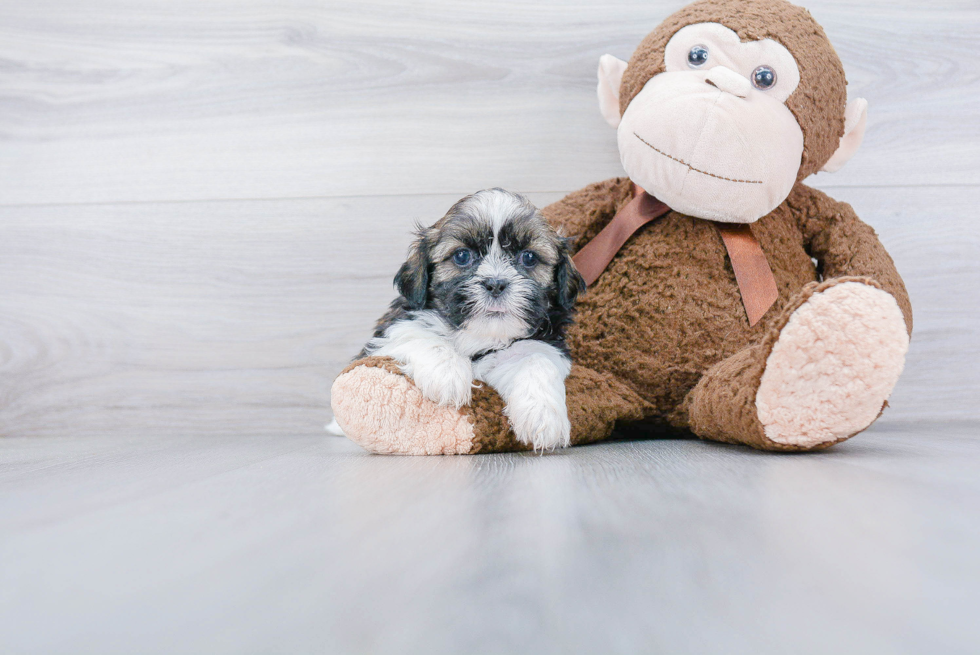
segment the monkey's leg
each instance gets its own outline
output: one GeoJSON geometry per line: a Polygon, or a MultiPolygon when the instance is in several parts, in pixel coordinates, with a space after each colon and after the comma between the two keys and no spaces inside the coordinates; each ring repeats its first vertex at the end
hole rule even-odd
{"type": "Polygon", "coordinates": [[[703,438],[746,445],[767,450],[799,451],[825,448],[863,431],[880,415],[903,367],[909,340],[903,316],[894,298],[868,278],[839,278],[807,286],[790,302],[767,335],[758,342],[710,368],[686,398],[681,409],[692,431],[703,438]]]}
{"type": "MultiPolygon", "coordinates": [[[[336,420],[350,439],[371,452],[382,454],[430,455],[437,454],[468,454],[528,450],[532,447],[518,441],[510,429],[504,411],[504,403],[495,390],[484,384],[474,390],[471,404],[458,409],[438,405],[425,398],[410,379],[401,373],[396,363],[389,358],[369,357],[352,364],[338,376],[331,390],[331,404],[336,420]]],[[[639,420],[643,414],[644,402],[625,386],[610,376],[574,365],[566,383],[566,402],[572,427],[571,444],[591,443],[607,438],[611,433],[616,420],[639,420]]]]}

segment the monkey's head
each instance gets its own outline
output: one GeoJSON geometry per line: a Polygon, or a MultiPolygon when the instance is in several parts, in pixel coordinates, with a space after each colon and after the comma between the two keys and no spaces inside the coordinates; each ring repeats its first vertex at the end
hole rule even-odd
{"type": "Polygon", "coordinates": [[[867,103],[861,98],[848,103],[843,66],[824,32],[806,10],[783,0],[700,0],[675,13],[643,40],[628,63],[606,54],[599,60],[599,97],[602,114],[616,130],[623,167],[634,182],[679,212],[700,218],[724,222],[751,223],[772,211],[786,199],[797,181],[821,170],[836,171],[854,154],[864,137],[867,103]]]}

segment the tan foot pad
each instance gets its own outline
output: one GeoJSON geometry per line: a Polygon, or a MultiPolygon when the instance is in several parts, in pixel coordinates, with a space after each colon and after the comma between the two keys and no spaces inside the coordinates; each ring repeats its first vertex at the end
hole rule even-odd
{"type": "Polygon", "coordinates": [[[812,296],[792,314],[769,355],[756,397],[758,416],[768,438],[777,443],[808,448],[846,438],[866,428],[876,419],[902,372],[909,341],[903,316],[894,298],[880,289],[858,282],[844,282],[812,296]]]}
{"type": "Polygon", "coordinates": [[[333,384],[331,392],[331,405],[336,419],[348,437],[362,447],[374,453],[415,455],[468,454],[473,448],[474,430],[467,416],[454,408],[438,405],[425,398],[409,378],[380,366],[362,366],[356,366],[341,374],[333,384]]]}

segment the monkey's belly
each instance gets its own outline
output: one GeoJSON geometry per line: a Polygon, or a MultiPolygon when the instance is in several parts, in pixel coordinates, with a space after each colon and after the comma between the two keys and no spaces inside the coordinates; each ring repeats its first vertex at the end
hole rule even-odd
{"type": "MultiPolygon", "coordinates": [[[[710,366],[742,349],[763,333],[791,295],[817,276],[807,255],[792,239],[780,239],[781,259],[772,266],[781,296],[758,325],[749,327],[735,275],[715,224],[673,213],[634,236],[580,301],[576,321],[568,333],[573,361],[594,370],[611,373],[628,384],[664,417],[674,409],[710,366]],[[793,262],[791,267],[782,265],[783,261],[793,262]]],[[[754,228],[763,244],[771,239],[764,224],[754,228]]]]}

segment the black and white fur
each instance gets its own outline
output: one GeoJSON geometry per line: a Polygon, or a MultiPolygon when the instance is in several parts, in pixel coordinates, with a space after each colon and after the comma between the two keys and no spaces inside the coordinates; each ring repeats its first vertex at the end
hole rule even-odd
{"type": "Polygon", "coordinates": [[[538,209],[522,196],[495,187],[460,199],[433,227],[418,229],[418,236],[394,281],[400,294],[377,324],[374,335],[358,357],[374,355],[394,358],[427,399],[457,408],[470,402],[474,380],[485,382],[498,391],[506,405],[505,412],[517,438],[539,450],[569,446],[570,428],[565,401],[564,381],[571,367],[564,331],[571,324],[575,299],[586,287],[570,258],[566,241],[549,226],[538,209]]]}

